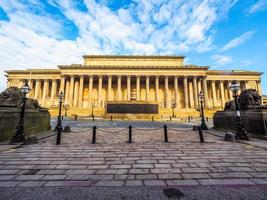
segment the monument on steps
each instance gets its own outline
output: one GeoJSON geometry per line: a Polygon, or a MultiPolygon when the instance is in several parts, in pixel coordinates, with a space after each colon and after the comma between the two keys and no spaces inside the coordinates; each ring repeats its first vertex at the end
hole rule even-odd
{"type": "MultiPolygon", "coordinates": [[[[16,131],[16,127],[17,127],[20,116],[21,108],[23,101],[23,94],[17,86],[8,88],[0,94],[0,141],[9,140],[13,137],[16,131]]],[[[26,100],[25,110],[24,123],[25,133],[26,137],[32,134],[37,134],[35,133],[46,131],[50,129],[50,115],[47,109],[40,106],[37,100],[28,98],[26,100]]]]}
{"type": "MultiPolygon", "coordinates": [[[[245,130],[251,135],[256,137],[261,138],[267,139],[267,106],[262,104],[261,97],[258,92],[254,89],[249,89],[242,91],[238,99],[240,110],[241,119],[243,123],[245,130]]],[[[236,131],[237,127],[236,120],[236,110],[234,101],[226,102],[224,111],[219,111],[215,113],[214,118],[214,127],[220,129],[228,130],[232,130],[236,131]]]]}

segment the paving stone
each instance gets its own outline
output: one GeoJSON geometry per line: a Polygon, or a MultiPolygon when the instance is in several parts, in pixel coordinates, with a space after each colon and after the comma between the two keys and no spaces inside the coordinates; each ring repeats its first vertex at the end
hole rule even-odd
{"type": "Polygon", "coordinates": [[[185,179],[201,179],[210,178],[210,176],[206,173],[189,173],[191,174],[182,173],[182,177],[185,179]]]}
{"type": "Polygon", "coordinates": [[[131,180],[135,179],[135,175],[125,174],[116,174],[115,176],[114,174],[114,179],[117,180],[131,180]]]}
{"type": "Polygon", "coordinates": [[[251,175],[245,172],[229,172],[225,173],[209,173],[209,175],[213,178],[245,178],[252,177],[251,175]]]}
{"type": "Polygon", "coordinates": [[[148,174],[149,173],[149,169],[129,169],[129,174],[148,174]]]}
{"type": "Polygon", "coordinates": [[[267,185],[267,180],[265,180],[257,178],[253,178],[249,179],[250,181],[258,185],[267,185]]]}
{"type": "Polygon", "coordinates": [[[96,174],[127,174],[128,170],[126,169],[100,169],[102,170],[98,170],[97,169],[96,174]]]}
{"type": "Polygon", "coordinates": [[[17,186],[21,187],[39,187],[43,186],[46,182],[47,181],[25,181],[23,182],[17,186]]]}
{"type": "Polygon", "coordinates": [[[171,168],[171,165],[169,164],[154,164],[155,168],[171,168]]]}
{"type": "Polygon", "coordinates": [[[55,168],[58,169],[85,169],[88,167],[85,165],[59,165],[55,168]]]}
{"type": "Polygon", "coordinates": [[[152,164],[133,164],[132,168],[133,167],[134,168],[141,169],[145,169],[154,168],[154,165],[152,164]]]}
{"type": "Polygon", "coordinates": [[[7,175],[10,174],[8,175],[16,174],[21,170],[0,170],[0,175],[7,175]]]}
{"type": "Polygon", "coordinates": [[[96,170],[89,170],[85,169],[87,170],[67,170],[66,169],[65,174],[95,174],[96,172],[96,170]]]}
{"type": "Polygon", "coordinates": [[[27,181],[35,180],[39,180],[43,177],[45,176],[43,175],[19,175],[15,177],[14,180],[27,181]]]}
{"type": "Polygon", "coordinates": [[[176,168],[164,168],[166,169],[162,168],[157,168],[159,169],[150,169],[151,173],[155,174],[159,174],[172,173],[179,173],[182,171],[180,169],[176,168]]]}
{"type": "Polygon", "coordinates": [[[111,168],[118,169],[127,169],[131,168],[131,165],[110,165],[110,167],[108,168],[113,169],[111,168]]]}
{"type": "Polygon", "coordinates": [[[140,186],[144,186],[143,181],[139,180],[128,180],[125,182],[125,186],[133,187],[140,186]]]}
{"type": "Polygon", "coordinates": [[[172,174],[158,174],[158,179],[181,179],[182,178],[180,174],[176,174],[170,173],[172,174]]]}
{"type": "Polygon", "coordinates": [[[136,163],[139,164],[154,164],[159,162],[156,160],[137,160],[136,163]]]}
{"type": "Polygon", "coordinates": [[[182,168],[182,171],[186,173],[202,173],[209,172],[211,171],[207,168],[182,168]]]}
{"type": "Polygon", "coordinates": [[[15,175],[0,175],[0,181],[7,180],[11,180],[15,177],[17,176],[15,175]]]}
{"type": "Polygon", "coordinates": [[[96,183],[95,186],[109,187],[109,186],[113,187],[114,186],[124,186],[124,181],[100,181],[96,183]]]}
{"type": "Polygon", "coordinates": [[[166,186],[167,185],[165,181],[163,180],[144,180],[144,185],[147,186],[166,186]]]}
{"type": "Polygon", "coordinates": [[[66,177],[66,175],[46,175],[40,180],[64,180],[66,177]]]}
{"type": "Polygon", "coordinates": [[[171,186],[175,186],[188,185],[199,185],[199,183],[195,180],[167,180],[166,183],[167,181],[167,185],[171,186]]]}
{"type": "Polygon", "coordinates": [[[153,174],[138,174],[137,176],[136,174],[136,179],[142,179],[140,180],[149,179],[157,179],[157,175],[153,174]]]}
{"type": "Polygon", "coordinates": [[[85,187],[92,186],[92,182],[90,181],[50,181],[46,182],[44,186],[51,187],[85,187]]]}
{"type": "Polygon", "coordinates": [[[199,181],[201,185],[254,185],[254,183],[248,179],[205,179],[201,180],[201,179],[197,181],[199,181]]]}
{"type": "Polygon", "coordinates": [[[58,170],[54,169],[56,170],[50,170],[52,169],[46,170],[43,169],[39,171],[35,174],[49,175],[57,175],[64,174],[66,170],[58,170]]]}
{"type": "Polygon", "coordinates": [[[0,181],[0,187],[15,187],[19,185],[19,184],[23,182],[21,181],[0,181]]]}

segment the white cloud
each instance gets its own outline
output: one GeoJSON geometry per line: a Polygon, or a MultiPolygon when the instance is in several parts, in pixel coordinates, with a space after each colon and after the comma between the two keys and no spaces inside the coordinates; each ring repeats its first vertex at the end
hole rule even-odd
{"type": "Polygon", "coordinates": [[[220,55],[213,55],[212,58],[217,64],[222,65],[228,64],[232,62],[232,58],[228,56],[220,55]]]}
{"type": "Polygon", "coordinates": [[[242,35],[238,37],[231,40],[231,41],[224,45],[221,51],[226,51],[230,49],[234,48],[243,44],[248,40],[251,38],[254,33],[254,31],[249,31],[242,34],[242,35]]]}
{"type": "Polygon", "coordinates": [[[265,10],[267,7],[267,1],[265,0],[258,0],[257,2],[249,7],[248,13],[251,14],[252,14],[259,11],[265,10]]]}
{"type": "MultiPolygon", "coordinates": [[[[47,0],[50,4],[59,9],[64,19],[57,17],[45,12],[45,4],[37,0],[27,0],[28,3],[20,3],[20,1],[12,0],[8,1],[1,1],[0,5],[7,14],[9,18],[8,22],[0,21],[0,57],[5,59],[0,59],[0,73],[7,69],[44,68],[42,67],[52,68],[59,64],[81,63],[83,54],[180,54],[191,51],[203,52],[210,51],[213,47],[213,25],[227,14],[237,0],[219,0],[215,2],[206,0],[203,1],[199,0],[188,1],[184,0],[145,0],[135,1],[126,7],[120,8],[115,11],[112,10],[104,4],[99,3],[94,0],[84,0],[84,4],[88,11],[81,11],[75,5],[75,1],[63,0],[47,0]],[[66,28],[64,22],[65,18],[70,21],[78,28],[78,34],[76,38],[71,40],[65,37],[66,28]]],[[[3,89],[5,78],[0,76],[1,84],[3,89]]]]}

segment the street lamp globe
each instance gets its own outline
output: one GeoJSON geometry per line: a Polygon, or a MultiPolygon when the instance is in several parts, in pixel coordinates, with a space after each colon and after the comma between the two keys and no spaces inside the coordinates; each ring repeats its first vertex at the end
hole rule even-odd
{"type": "Polygon", "coordinates": [[[231,82],[230,87],[230,88],[233,93],[237,93],[240,89],[240,84],[236,81],[235,80],[231,82]]]}
{"type": "Polygon", "coordinates": [[[202,102],[204,99],[204,93],[201,91],[200,90],[199,97],[202,102]]]}
{"type": "Polygon", "coordinates": [[[64,95],[62,91],[61,91],[59,95],[59,103],[62,103],[63,101],[64,95]]]}
{"type": "Polygon", "coordinates": [[[26,80],[25,85],[23,85],[20,89],[24,95],[28,94],[31,90],[31,88],[29,86],[27,81],[26,80]]]}

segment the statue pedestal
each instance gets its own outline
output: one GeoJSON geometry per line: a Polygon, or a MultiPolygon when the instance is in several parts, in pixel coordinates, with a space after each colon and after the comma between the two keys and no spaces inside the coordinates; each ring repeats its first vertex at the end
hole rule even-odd
{"type": "MultiPolygon", "coordinates": [[[[254,137],[263,139],[267,139],[267,110],[263,109],[251,109],[253,110],[241,111],[241,119],[243,123],[245,129],[249,134],[250,135],[254,137]]],[[[215,113],[214,118],[214,127],[219,129],[230,130],[236,131],[236,111],[219,111],[215,113]]]]}

